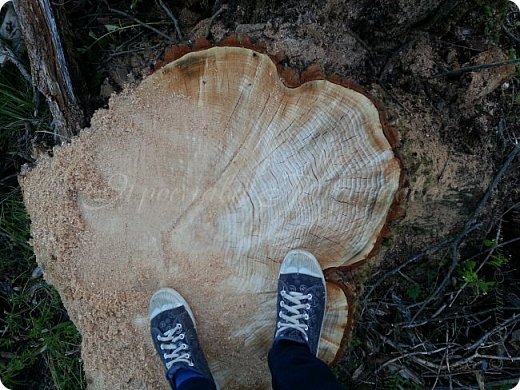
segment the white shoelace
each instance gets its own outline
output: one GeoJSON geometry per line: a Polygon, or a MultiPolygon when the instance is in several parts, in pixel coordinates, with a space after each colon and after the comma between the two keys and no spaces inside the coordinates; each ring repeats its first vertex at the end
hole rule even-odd
{"type": "Polygon", "coordinates": [[[280,306],[292,315],[287,315],[281,311],[279,313],[279,317],[286,322],[278,321],[277,325],[277,329],[275,337],[277,337],[279,333],[291,328],[300,331],[303,335],[306,341],[308,341],[307,330],[308,332],[308,327],[305,323],[300,323],[300,319],[308,320],[309,316],[306,311],[310,309],[310,303],[301,303],[303,301],[312,299],[312,294],[304,294],[292,291],[288,293],[283,289],[281,292],[282,299],[280,303],[280,306]],[[294,305],[289,305],[285,302],[288,301],[294,305]]]}
{"type": "Polygon", "coordinates": [[[167,330],[164,334],[164,336],[158,335],[157,340],[161,342],[160,346],[161,350],[171,350],[171,352],[163,354],[164,359],[173,359],[166,362],[166,368],[169,369],[173,364],[181,362],[187,363],[190,367],[194,365],[190,359],[191,355],[188,353],[183,353],[180,351],[188,350],[188,345],[179,341],[185,339],[185,334],[181,332],[183,327],[178,323],[175,328],[167,330]]]}

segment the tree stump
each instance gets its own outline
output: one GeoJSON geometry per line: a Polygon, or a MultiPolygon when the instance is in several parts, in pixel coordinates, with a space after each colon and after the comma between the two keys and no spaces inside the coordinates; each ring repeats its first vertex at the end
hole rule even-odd
{"type": "MultiPolygon", "coordinates": [[[[215,377],[223,389],[270,389],[266,356],[274,333],[278,268],[286,252],[300,247],[312,251],[324,269],[348,266],[365,259],[377,243],[399,184],[400,166],[383,131],[378,110],[365,94],[325,80],[309,81],[296,88],[287,88],[278,76],[277,68],[268,56],[245,48],[218,47],[185,55],[146,78],[139,86],[112,98],[109,109],[96,112],[90,129],[86,129],[71,143],[55,149],[53,158],[45,157],[20,180],[32,222],[33,246],[48,281],[57,287],[72,318],[82,333],[84,366],[90,388],[109,389],[168,388],[159,359],[154,356],[146,310],[152,293],[161,287],[174,287],[186,298],[194,312],[200,339],[215,377]]],[[[328,303],[319,356],[327,362],[332,362],[340,349],[349,319],[347,299],[341,287],[328,281],[328,303]]]]}

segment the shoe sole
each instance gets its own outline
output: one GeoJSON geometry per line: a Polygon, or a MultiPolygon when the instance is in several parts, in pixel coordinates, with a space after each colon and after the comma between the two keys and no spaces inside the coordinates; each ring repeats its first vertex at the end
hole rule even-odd
{"type": "Polygon", "coordinates": [[[296,249],[288,252],[284,259],[280,268],[279,276],[282,274],[294,273],[296,272],[303,273],[312,276],[321,278],[324,287],[325,293],[325,304],[323,320],[321,326],[319,335],[319,339],[317,349],[316,356],[318,356],[319,349],[322,332],[325,319],[327,298],[327,291],[325,278],[323,272],[319,263],[314,255],[307,251],[302,249],[296,249]],[[295,255],[299,255],[307,259],[311,263],[311,267],[303,267],[300,269],[296,260],[294,265],[288,265],[290,261],[290,257],[295,255]],[[302,269],[309,272],[301,272],[302,269]],[[283,272],[285,270],[288,272],[283,272]]]}

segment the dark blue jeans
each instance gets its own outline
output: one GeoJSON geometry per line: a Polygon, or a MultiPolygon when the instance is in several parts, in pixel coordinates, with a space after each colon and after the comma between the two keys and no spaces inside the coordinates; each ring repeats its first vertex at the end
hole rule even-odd
{"type": "MultiPolygon", "coordinates": [[[[345,390],[338,383],[336,379],[326,364],[314,356],[309,350],[306,345],[289,341],[282,340],[272,347],[268,356],[268,362],[272,377],[272,382],[273,390],[345,390]]],[[[211,380],[203,378],[194,378],[183,383],[177,390],[217,390],[214,384],[211,380]]],[[[171,388],[175,389],[173,383],[171,388]]]]}

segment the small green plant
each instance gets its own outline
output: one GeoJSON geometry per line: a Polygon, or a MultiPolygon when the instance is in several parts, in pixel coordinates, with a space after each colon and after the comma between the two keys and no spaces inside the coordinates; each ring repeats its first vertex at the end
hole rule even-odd
{"type": "Polygon", "coordinates": [[[477,263],[471,260],[467,260],[469,261],[464,262],[460,273],[462,279],[467,286],[476,290],[477,295],[486,295],[491,288],[495,286],[495,281],[488,281],[481,279],[477,273],[476,267],[477,263]]]}
{"type": "Polygon", "coordinates": [[[420,286],[416,284],[413,284],[407,288],[406,293],[409,298],[415,301],[422,295],[422,290],[420,286]]]}
{"type": "MultiPolygon", "coordinates": [[[[489,261],[490,265],[496,268],[500,268],[507,264],[509,261],[509,259],[503,255],[499,254],[497,255],[493,255],[489,261]]],[[[493,239],[485,239],[483,242],[484,247],[489,248],[494,248],[498,245],[497,240],[493,239]]]]}
{"type": "Polygon", "coordinates": [[[483,241],[483,245],[487,248],[492,248],[496,247],[497,243],[498,242],[494,239],[486,239],[484,240],[483,241]]]}
{"type": "Polygon", "coordinates": [[[55,388],[60,389],[82,388],[83,379],[79,354],[81,338],[74,326],[66,317],[58,293],[51,287],[39,280],[31,277],[27,272],[17,278],[23,285],[14,287],[7,297],[8,308],[1,323],[1,329],[4,334],[0,339],[0,350],[5,351],[9,355],[9,359],[0,362],[0,372],[3,383],[9,388],[31,387],[27,373],[33,372],[44,363],[55,388]]]}
{"type": "Polygon", "coordinates": [[[509,259],[502,255],[495,255],[497,256],[492,256],[489,262],[489,264],[498,269],[502,267],[507,264],[508,264],[509,260],[509,259]]]}

